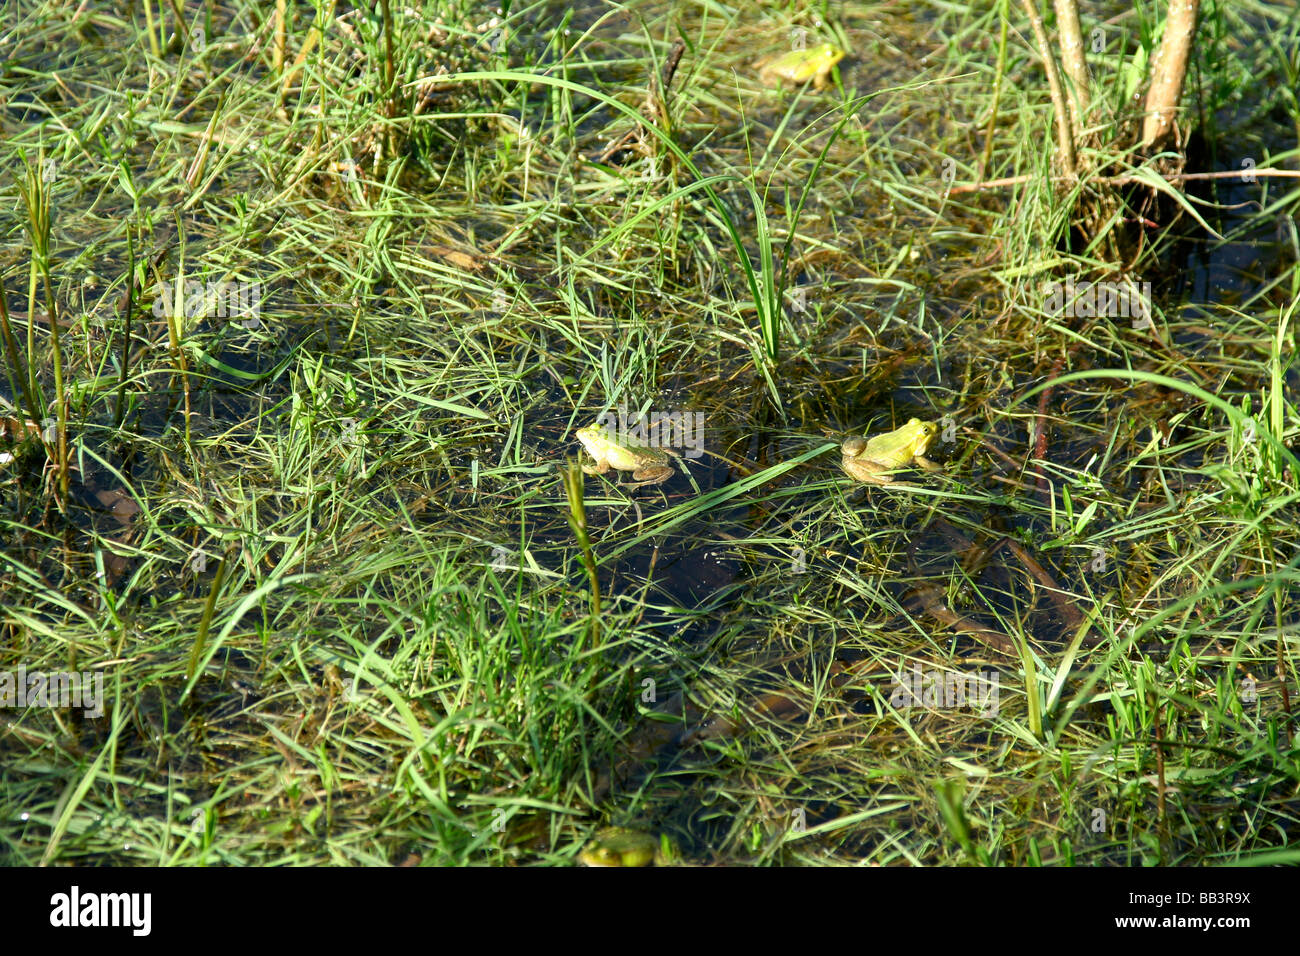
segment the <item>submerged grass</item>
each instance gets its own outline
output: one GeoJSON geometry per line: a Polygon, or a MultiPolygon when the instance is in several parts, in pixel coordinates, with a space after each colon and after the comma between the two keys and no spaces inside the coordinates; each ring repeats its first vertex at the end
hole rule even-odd
{"type": "MultiPolygon", "coordinates": [[[[1112,112],[1082,154],[1092,177],[1066,190],[1052,186],[1050,108],[1026,25],[949,3],[786,11],[707,5],[530,6],[490,20],[473,5],[431,0],[408,12],[148,3],[124,13],[32,2],[4,34],[0,197],[11,210],[0,258],[5,373],[0,384],[0,675],[16,693],[0,713],[0,858],[16,864],[565,864],[607,822],[670,834],[689,862],[980,865],[1294,863],[1300,780],[1295,721],[1298,592],[1295,309],[1300,283],[1295,180],[1211,181],[1190,206],[1118,179],[1137,167],[1120,139],[1132,62],[1154,41],[1145,11],[1114,9],[1088,59],[1112,112]],[[608,410],[703,425],[703,442],[666,483],[633,489],[569,468],[576,428],[608,410]],[[906,474],[889,487],[852,486],[837,465],[841,438],[892,429],[913,416],[939,421],[943,475],[906,474]],[[792,42],[849,45],[831,89],[762,89],[750,64],[792,42]],[[1045,282],[1153,287],[1148,313],[1108,317],[1052,306],[1045,282]],[[55,700],[18,677],[75,673],[102,681],[102,708],[55,700]]],[[[1242,1],[1208,12],[1188,168],[1294,169],[1300,120],[1293,89],[1296,14],[1242,1]],[[1250,157],[1221,154],[1249,130],[1250,157]]]]}

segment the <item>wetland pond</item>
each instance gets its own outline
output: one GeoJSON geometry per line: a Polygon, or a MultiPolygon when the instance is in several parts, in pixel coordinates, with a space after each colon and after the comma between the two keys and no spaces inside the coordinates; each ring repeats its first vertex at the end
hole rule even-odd
{"type": "MultiPolygon", "coordinates": [[[[1152,864],[1204,863],[1284,848],[1295,831],[1296,561],[1295,179],[1186,181],[1196,206],[1126,193],[1112,224],[1123,268],[1077,227],[1048,183],[1051,115],[1031,32],[1012,37],[995,106],[999,35],[994,15],[932,3],[839,5],[792,15],[753,5],[542,6],[505,14],[431,2],[388,43],[380,14],[342,6],[319,27],[236,2],[208,4],[183,32],[128,14],[45,11],[10,39],[3,93],[5,350],[0,407],[0,673],[101,674],[103,711],[29,702],[0,711],[10,862],[201,864],[1152,864]],[[846,473],[841,445],[857,436],[871,476],[846,473]],[[1020,176],[1003,188],[953,187],[1020,176]]],[[[1293,166],[1300,109],[1268,85],[1267,44],[1247,40],[1208,82],[1186,169],[1293,166]]],[[[1090,62],[1099,83],[1120,82],[1146,25],[1116,5],[1090,62]]],[[[1235,37],[1278,26],[1253,7],[1227,21],[1235,37]]]]}

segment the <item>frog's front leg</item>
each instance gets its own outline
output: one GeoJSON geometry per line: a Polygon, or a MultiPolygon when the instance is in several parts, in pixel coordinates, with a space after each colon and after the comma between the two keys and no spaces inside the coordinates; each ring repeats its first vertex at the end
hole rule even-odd
{"type": "Polygon", "coordinates": [[[596,458],[593,465],[582,464],[581,469],[585,475],[602,475],[608,472],[611,466],[608,460],[604,458],[596,458]]]}
{"type": "Polygon", "coordinates": [[[930,471],[943,471],[943,466],[920,455],[915,455],[913,461],[925,470],[930,471]]]}

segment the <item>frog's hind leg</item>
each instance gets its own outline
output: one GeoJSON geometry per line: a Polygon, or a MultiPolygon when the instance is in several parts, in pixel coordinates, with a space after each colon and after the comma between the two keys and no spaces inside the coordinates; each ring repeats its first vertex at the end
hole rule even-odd
{"type": "Polygon", "coordinates": [[[875,463],[847,455],[842,457],[842,467],[848,475],[858,481],[873,484],[888,484],[894,481],[889,470],[875,463]]]}
{"type": "Polygon", "coordinates": [[[675,472],[673,468],[666,466],[651,466],[634,471],[632,477],[639,485],[643,485],[660,483],[673,476],[675,472]]]}

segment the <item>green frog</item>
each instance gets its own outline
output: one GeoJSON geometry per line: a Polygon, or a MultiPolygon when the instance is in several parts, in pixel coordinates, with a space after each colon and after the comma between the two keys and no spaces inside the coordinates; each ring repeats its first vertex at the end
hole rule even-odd
{"type": "Polygon", "coordinates": [[[676,858],[676,849],[666,837],[657,837],[651,834],[622,827],[608,827],[597,832],[580,853],[578,858],[581,863],[594,867],[638,867],[652,865],[669,865],[676,858]]]}
{"type": "Polygon", "coordinates": [[[893,481],[889,472],[916,464],[929,471],[941,470],[942,466],[923,457],[938,435],[938,424],[923,422],[913,417],[906,424],[891,432],[868,439],[852,436],[842,443],[842,467],[851,477],[860,481],[884,485],[893,481]]]}
{"type": "Polygon", "coordinates": [[[575,435],[595,461],[594,465],[582,465],[584,474],[604,474],[612,468],[622,471],[631,471],[634,482],[629,487],[662,483],[676,473],[669,463],[671,458],[666,451],[643,446],[629,439],[612,437],[606,429],[598,424],[578,429],[575,435]]]}
{"type": "Polygon", "coordinates": [[[782,83],[797,85],[812,79],[815,90],[825,90],[830,72],[846,54],[843,50],[830,43],[823,43],[806,49],[791,51],[783,55],[761,61],[754,65],[760,69],[759,80],[767,85],[778,85],[782,83]]]}

